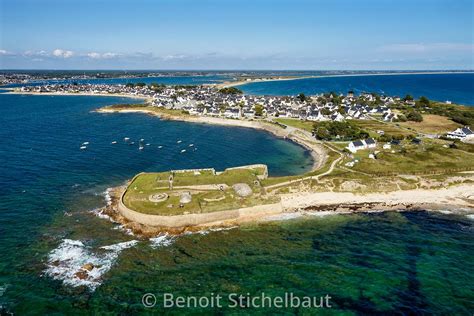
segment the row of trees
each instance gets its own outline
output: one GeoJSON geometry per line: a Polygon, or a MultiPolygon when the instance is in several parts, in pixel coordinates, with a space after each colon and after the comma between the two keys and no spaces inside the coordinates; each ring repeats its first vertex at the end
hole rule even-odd
{"type": "Polygon", "coordinates": [[[313,125],[313,134],[317,139],[329,141],[332,140],[342,140],[347,141],[359,139],[364,139],[370,136],[369,134],[351,122],[347,121],[340,122],[325,121],[321,122],[315,122],[313,125]]]}
{"type": "Polygon", "coordinates": [[[219,90],[220,93],[227,94],[240,94],[244,93],[239,89],[234,87],[227,87],[219,90]]]}

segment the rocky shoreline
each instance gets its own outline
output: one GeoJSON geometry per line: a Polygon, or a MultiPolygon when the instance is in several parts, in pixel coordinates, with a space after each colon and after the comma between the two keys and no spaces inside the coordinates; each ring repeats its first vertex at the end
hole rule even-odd
{"type": "Polygon", "coordinates": [[[305,205],[306,201],[302,199],[300,194],[282,195],[282,209],[274,214],[256,214],[223,221],[211,222],[199,225],[179,227],[171,227],[144,225],[127,219],[118,209],[119,201],[126,186],[115,187],[109,190],[110,199],[108,205],[100,212],[112,221],[121,225],[124,230],[130,231],[134,235],[141,238],[151,238],[165,234],[173,236],[191,233],[199,233],[214,229],[226,229],[248,223],[262,223],[304,216],[323,216],[339,214],[367,213],[393,211],[399,212],[408,211],[443,211],[464,214],[474,214],[474,184],[464,184],[445,189],[431,190],[417,190],[395,191],[387,193],[374,193],[367,195],[358,195],[348,192],[335,192],[307,193],[317,199],[319,194],[330,194],[338,196],[339,202],[328,199],[305,205]],[[412,194],[417,194],[422,197],[409,201],[412,194]],[[290,204],[287,202],[297,198],[301,203],[290,204]],[[406,195],[405,199],[397,199],[396,195],[406,195]],[[355,200],[348,196],[357,196],[355,200]],[[424,196],[432,196],[435,198],[428,198],[424,196]]]}

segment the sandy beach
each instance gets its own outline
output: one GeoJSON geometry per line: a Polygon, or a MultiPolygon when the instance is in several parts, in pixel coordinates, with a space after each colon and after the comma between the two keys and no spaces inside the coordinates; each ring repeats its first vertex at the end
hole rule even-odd
{"type": "Polygon", "coordinates": [[[236,218],[183,227],[165,227],[145,225],[129,220],[118,211],[119,200],[126,186],[109,189],[112,203],[101,212],[139,236],[149,238],[164,233],[180,235],[184,233],[205,230],[212,228],[221,228],[238,226],[246,223],[293,219],[303,216],[322,216],[362,212],[407,211],[416,211],[420,210],[450,212],[466,215],[474,213],[474,184],[462,184],[442,189],[423,189],[394,191],[386,193],[357,194],[350,192],[321,192],[313,193],[309,192],[288,194],[281,194],[281,206],[272,210],[259,210],[257,205],[252,212],[235,209],[241,214],[236,218]]]}
{"type": "Polygon", "coordinates": [[[441,189],[425,189],[401,190],[384,193],[357,194],[350,192],[317,192],[313,193],[307,192],[303,193],[285,194],[281,195],[283,207],[287,210],[295,209],[319,209],[323,208],[338,209],[350,208],[353,205],[359,205],[361,210],[379,208],[382,210],[387,209],[398,209],[437,208],[446,209],[457,208],[474,208],[474,184],[463,184],[441,189]]]}

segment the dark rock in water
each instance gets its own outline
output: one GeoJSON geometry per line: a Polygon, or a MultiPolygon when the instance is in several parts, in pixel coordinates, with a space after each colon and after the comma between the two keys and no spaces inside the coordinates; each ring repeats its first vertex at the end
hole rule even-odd
{"type": "Polygon", "coordinates": [[[79,278],[80,280],[84,280],[88,278],[88,276],[89,276],[87,271],[86,270],[83,270],[79,271],[75,273],[75,277],[79,278]]]}
{"type": "Polygon", "coordinates": [[[88,263],[84,265],[80,268],[84,270],[91,271],[94,267],[94,265],[90,263],[88,263]]]}
{"type": "Polygon", "coordinates": [[[87,279],[89,277],[89,273],[87,273],[96,267],[92,264],[90,263],[86,263],[88,264],[84,264],[81,268],[80,271],[79,271],[75,273],[75,276],[80,279],[83,280],[87,279]]]}

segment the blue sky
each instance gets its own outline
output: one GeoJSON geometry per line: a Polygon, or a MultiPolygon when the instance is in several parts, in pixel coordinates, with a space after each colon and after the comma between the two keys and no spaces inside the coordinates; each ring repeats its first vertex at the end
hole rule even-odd
{"type": "Polygon", "coordinates": [[[401,0],[397,1],[375,0],[320,0],[250,0],[128,0],[0,0],[0,68],[49,69],[306,69],[310,70],[329,69],[474,69],[473,0],[401,0]]]}

